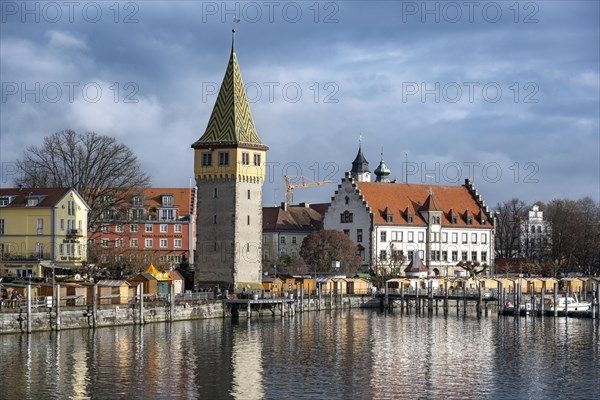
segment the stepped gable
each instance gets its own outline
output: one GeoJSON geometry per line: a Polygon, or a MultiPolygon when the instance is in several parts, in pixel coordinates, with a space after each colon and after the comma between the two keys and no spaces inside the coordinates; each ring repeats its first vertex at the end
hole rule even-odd
{"type": "Polygon", "coordinates": [[[258,135],[253,121],[237,59],[233,42],[229,62],[211,115],[205,132],[199,140],[192,144],[192,148],[201,148],[211,146],[217,147],[222,146],[237,146],[262,149],[266,150],[268,147],[261,140],[258,135]]]}
{"type": "Polygon", "coordinates": [[[463,218],[458,218],[456,224],[451,224],[449,213],[452,210],[481,209],[477,201],[466,186],[449,186],[417,184],[382,183],[376,182],[355,182],[356,186],[367,203],[373,215],[375,225],[399,225],[398,221],[388,223],[384,217],[384,210],[388,207],[393,213],[404,216],[408,213],[413,216],[413,224],[408,224],[403,217],[402,224],[418,226],[426,226],[427,222],[422,216],[420,212],[424,206],[437,208],[437,211],[443,211],[441,224],[445,226],[478,228],[479,226],[489,228],[489,225],[482,225],[478,222],[468,226],[463,218]],[[435,195],[435,200],[427,203],[430,187],[435,195]]]}

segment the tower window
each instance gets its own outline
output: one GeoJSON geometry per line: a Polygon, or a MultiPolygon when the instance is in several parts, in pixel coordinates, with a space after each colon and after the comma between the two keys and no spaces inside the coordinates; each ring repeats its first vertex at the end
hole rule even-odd
{"type": "Polygon", "coordinates": [[[249,153],[245,152],[243,152],[242,155],[242,164],[245,165],[249,165],[249,153]]]}
{"type": "Polygon", "coordinates": [[[218,197],[218,188],[214,188],[213,191],[213,197],[216,198],[218,197]]]}
{"type": "Polygon", "coordinates": [[[345,198],[345,204],[348,205],[349,203],[349,198],[347,195],[345,198]]]}
{"type": "Polygon", "coordinates": [[[219,152],[219,164],[220,166],[224,166],[229,165],[229,153],[227,152],[219,152]]]}
{"type": "Polygon", "coordinates": [[[247,190],[247,198],[250,199],[251,199],[251,191],[249,190],[247,190]]]}
{"type": "Polygon", "coordinates": [[[250,217],[248,214],[247,219],[247,225],[250,225],[250,217]]]}
{"type": "Polygon", "coordinates": [[[256,166],[260,166],[261,164],[261,154],[255,153],[254,156],[254,165],[256,166]]]}
{"type": "Polygon", "coordinates": [[[202,156],[202,166],[211,166],[212,164],[212,153],[203,153],[202,156]]]}
{"type": "Polygon", "coordinates": [[[217,224],[217,215],[213,215],[213,224],[217,224]]]}

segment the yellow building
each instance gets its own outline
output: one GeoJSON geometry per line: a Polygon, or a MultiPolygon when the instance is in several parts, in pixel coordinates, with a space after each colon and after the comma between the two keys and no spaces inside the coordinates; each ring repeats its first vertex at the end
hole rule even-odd
{"type": "Polygon", "coordinates": [[[3,276],[36,277],[51,277],[55,275],[68,275],[73,268],[79,266],[86,260],[87,222],[89,207],[76,190],[63,188],[1,188],[0,194],[0,271],[3,276]]]}

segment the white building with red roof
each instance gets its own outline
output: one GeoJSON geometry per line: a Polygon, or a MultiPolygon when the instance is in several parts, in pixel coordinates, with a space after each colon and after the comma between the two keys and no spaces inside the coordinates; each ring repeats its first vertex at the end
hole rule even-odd
{"type": "Polygon", "coordinates": [[[365,270],[403,275],[416,251],[427,268],[429,275],[453,276],[464,269],[456,266],[460,261],[489,265],[488,271],[493,270],[494,256],[494,222],[493,215],[470,181],[466,180],[464,185],[456,186],[397,183],[385,179],[389,171],[385,166],[375,171],[378,176],[376,182],[357,181],[349,172],[342,180],[323,219],[324,228],[344,231],[356,244],[365,270]],[[386,172],[385,176],[380,177],[378,171],[386,172]]]}

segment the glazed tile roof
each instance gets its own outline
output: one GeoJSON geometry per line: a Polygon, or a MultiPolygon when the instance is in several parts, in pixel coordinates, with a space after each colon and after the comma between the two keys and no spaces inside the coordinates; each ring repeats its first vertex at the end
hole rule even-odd
{"type": "Polygon", "coordinates": [[[416,184],[388,183],[375,182],[355,182],[356,187],[360,192],[373,213],[375,225],[399,225],[408,224],[407,214],[414,216],[412,226],[425,226],[426,222],[420,212],[425,207],[442,210],[442,225],[449,227],[480,227],[489,228],[492,220],[489,215],[485,224],[481,224],[480,218],[472,218],[472,225],[467,224],[467,214],[474,215],[479,215],[480,210],[484,208],[466,186],[451,186],[416,184]],[[386,206],[393,216],[393,222],[387,222],[385,216],[386,206]],[[452,224],[450,220],[450,213],[452,209],[457,217],[456,224],[452,224]],[[429,197],[429,188],[433,191],[434,203],[430,200],[428,205],[426,204],[429,197]]]}
{"type": "Polygon", "coordinates": [[[232,45],[229,63],[205,132],[200,139],[193,144],[193,148],[208,146],[224,146],[237,145],[264,149],[268,148],[259,138],[253,121],[235,51],[232,45]]]}
{"type": "Polygon", "coordinates": [[[280,207],[263,207],[263,231],[273,230],[278,231],[286,230],[293,231],[314,231],[322,228],[322,223],[323,215],[330,204],[322,204],[311,204],[307,207],[303,206],[289,206],[287,211],[280,207]]]}

